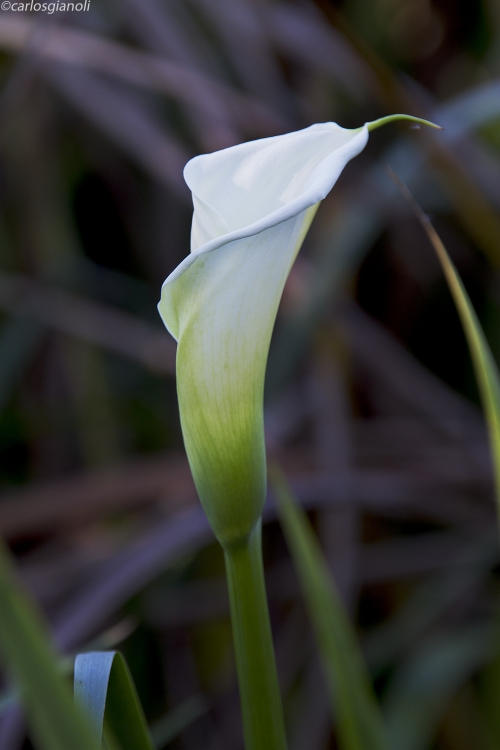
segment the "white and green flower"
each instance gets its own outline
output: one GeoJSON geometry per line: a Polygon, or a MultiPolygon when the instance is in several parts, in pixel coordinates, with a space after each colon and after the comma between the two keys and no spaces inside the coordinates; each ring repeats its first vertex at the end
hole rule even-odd
{"type": "Polygon", "coordinates": [[[199,495],[216,536],[225,547],[246,538],[260,519],[266,491],[266,467],[263,422],[263,395],[265,371],[270,339],[285,282],[319,204],[332,188],[348,161],[364,150],[372,123],[355,130],[344,129],[334,123],[322,123],[288,134],[245,143],[191,160],[185,167],[184,176],[193,196],[194,211],[190,254],[164,282],[159,310],[165,325],[178,342],[177,360],[178,394],[182,427],[187,453],[199,495]]]}

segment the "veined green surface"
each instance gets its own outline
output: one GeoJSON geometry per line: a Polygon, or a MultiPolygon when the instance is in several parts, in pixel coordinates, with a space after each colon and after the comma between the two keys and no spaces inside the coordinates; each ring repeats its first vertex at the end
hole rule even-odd
{"type": "Polygon", "coordinates": [[[306,515],[293,499],[283,473],[274,465],[270,470],[270,478],[277,502],[282,526],[301,584],[321,655],[332,703],[332,712],[337,719],[339,747],[343,750],[388,750],[389,746],[383,721],[357,639],[323,555],[306,515]]]}
{"type": "Polygon", "coordinates": [[[37,750],[99,750],[100,745],[95,739],[88,724],[80,712],[74,706],[69,688],[59,671],[56,658],[44,629],[39,613],[18,583],[7,552],[1,544],[0,549],[0,646],[3,660],[17,683],[29,723],[30,735],[37,750]]]}
{"type": "Polygon", "coordinates": [[[246,537],[259,519],[265,498],[266,474],[263,417],[263,394],[265,370],[270,340],[281,295],[287,276],[317,207],[313,206],[302,214],[255,236],[241,239],[202,256],[171,284],[169,301],[179,313],[179,344],[177,354],[177,386],[184,441],[199,495],[215,534],[225,547],[246,537]]]}
{"type": "Polygon", "coordinates": [[[119,652],[94,652],[81,654],[76,657],[74,679],[76,703],[87,717],[94,733],[95,739],[100,745],[104,737],[111,746],[118,745],[119,750],[153,750],[154,746],[152,742],[141,705],[126,662],[119,652]]]}

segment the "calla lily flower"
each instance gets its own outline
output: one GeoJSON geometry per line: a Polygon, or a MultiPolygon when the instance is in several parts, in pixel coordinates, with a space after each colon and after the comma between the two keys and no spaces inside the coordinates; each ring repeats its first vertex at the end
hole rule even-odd
{"type": "Polygon", "coordinates": [[[246,750],[286,750],[287,742],[265,590],[260,522],[266,491],[266,465],[263,419],[264,378],[272,331],[285,282],[321,200],[328,194],[348,161],[364,149],[371,129],[394,119],[419,119],[403,116],[391,116],[351,131],[332,123],[317,124],[300,131],[246,143],[189,161],[183,173],[193,196],[194,210],[190,254],[163,283],[159,310],[166,327],[177,340],[177,388],[184,442],[198,494],[213,529],[224,550],[246,750]]]}
{"type": "Polygon", "coordinates": [[[369,124],[352,131],[331,122],[313,125],[300,131],[245,143],[190,160],[183,173],[192,194],[194,206],[190,254],[164,282],[158,310],[167,328],[177,341],[177,384],[182,428],[187,454],[200,499],[217,538],[225,548],[247,538],[259,521],[266,494],[266,466],[263,421],[263,397],[265,370],[272,332],[284,284],[321,200],[329,193],[348,161],[361,152],[368,141],[369,124]]]}

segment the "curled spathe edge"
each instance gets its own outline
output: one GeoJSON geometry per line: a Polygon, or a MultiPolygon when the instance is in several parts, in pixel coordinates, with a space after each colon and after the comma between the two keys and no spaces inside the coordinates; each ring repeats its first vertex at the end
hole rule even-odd
{"type": "MultiPolygon", "coordinates": [[[[347,162],[363,150],[368,140],[368,123],[355,131],[354,137],[335,150],[321,161],[309,177],[304,192],[293,200],[260,219],[240,229],[232,231],[208,241],[187,256],[163,282],[162,291],[186,271],[200,256],[212,252],[229,243],[247,237],[256,235],[293,217],[306,210],[325,198],[334,185],[347,162]],[[336,161],[346,151],[353,152],[340,167],[332,171],[329,168],[332,161],[336,161]],[[306,187],[314,182],[313,188],[306,187]]],[[[316,126],[313,125],[303,130],[308,130],[316,126]]]]}

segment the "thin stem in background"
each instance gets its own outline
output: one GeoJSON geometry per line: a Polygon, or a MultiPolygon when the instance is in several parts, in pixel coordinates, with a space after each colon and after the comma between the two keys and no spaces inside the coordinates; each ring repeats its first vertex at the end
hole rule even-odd
{"type": "Polygon", "coordinates": [[[470,352],[488,429],[493,468],[498,517],[500,522],[500,375],[494,358],[479,321],[463,283],[440,238],[429,219],[406,186],[389,167],[388,172],[411,207],[436,252],[458,312],[470,352]]]}

